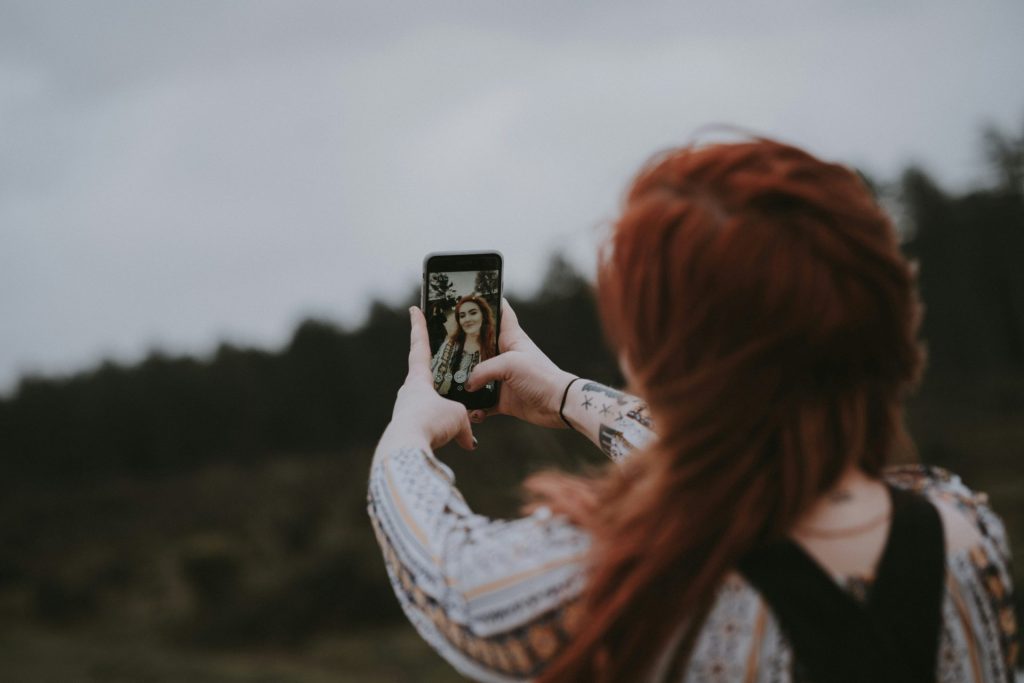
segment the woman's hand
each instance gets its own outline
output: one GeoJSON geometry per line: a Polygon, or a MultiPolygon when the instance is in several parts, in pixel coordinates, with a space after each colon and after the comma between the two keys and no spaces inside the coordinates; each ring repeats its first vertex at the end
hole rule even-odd
{"type": "Polygon", "coordinates": [[[465,407],[458,403],[441,397],[434,388],[430,368],[431,358],[426,323],[422,312],[416,307],[410,307],[411,335],[407,377],[399,390],[391,420],[380,443],[394,441],[396,446],[416,446],[436,449],[454,439],[464,449],[471,450],[477,448],[465,407]]]}
{"type": "Polygon", "coordinates": [[[559,416],[561,400],[566,387],[575,376],[560,369],[537,347],[521,328],[511,306],[503,298],[499,342],[500,355],[478,364],[473,370],[466,386],[466,390],[473,391],[494,380],[502,381],[498,405],[489,411],[473,410],[469,417],[475,422],[481,422],[489,414],[504,414],[513,416],[539,426],[565,428],[565,424],[559,416]]]}

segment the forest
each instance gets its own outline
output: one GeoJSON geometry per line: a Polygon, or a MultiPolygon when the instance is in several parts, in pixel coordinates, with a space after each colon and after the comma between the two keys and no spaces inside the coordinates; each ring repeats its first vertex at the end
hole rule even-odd
{"type": "MultiPolygon", "coordinates": [[[[305,320],[281,349],[241,348],[225,344],[205,358],[155,353],[133,366],[107,362],[69,377],[25,377],[0,406],[0,658],[15,680],[57,680],[84,668],[104,680],[333,680],[340,668],[354,680],[457,680],[454,673],[419,642],[392,595],[365,511],[366,481],[372,450],[390,415],[392,401],[407,369],[408,305],[419,301],[418,290],[397,305],[375,303],[362,325],[346,329],[329,320],[305,320]]],[[[922,168],[909,168],[897,179],[868,181],[897,220],[906,254],[918,262],[928,357],[926,378],[907,406],[908,424],[921,461],[953,469],[974,489],[986,492],[1006,523],[1014,552],[1024,551],[1024,204],[1024,128],[1012,133],[988,128],[980,138],[990,173],[985,185],[953,191],[942,187],[922,168]]],[[[514,517],[520,503],[518,484],[528,473],[551,466],[578,468],[603,461],[588,443],[568,430],[549,432],[497,417],[476,428],[481,448],[471,455],[449,445],[439,455],[452,466],[469,503],[483,514],[514,517]]],[[[591,284],[556,253],[534,298],[509,297],[524,328],[557,365],[610,385],[622,381],[602,336],[591,284]]],[[[1023,563],[1016,562],[1015,585],[1024,586],[1023,563]]],[[[1024,618],[1024,602],[1017,593],[1017,613],[1024,618]]]]}

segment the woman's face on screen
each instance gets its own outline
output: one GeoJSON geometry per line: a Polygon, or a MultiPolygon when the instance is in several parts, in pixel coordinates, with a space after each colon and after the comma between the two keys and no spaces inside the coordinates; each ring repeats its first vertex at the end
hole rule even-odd
{"type": "Polygon", "coordinates": [[[472,334],[479,334],[482,326],[482,314],[478,305],[472,302],[467,302],[460,307],[458,314],[458,321],[463,330],[467,335],[472,334]]]}

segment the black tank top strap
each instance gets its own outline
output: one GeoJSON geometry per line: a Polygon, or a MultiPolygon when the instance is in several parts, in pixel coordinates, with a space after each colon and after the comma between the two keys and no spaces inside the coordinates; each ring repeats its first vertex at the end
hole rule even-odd
{"type": "Polygon", "coordinates": [[[921,495],[887,484],[893,501],[893,514],[889,537],[876,571],[876,579],[868,595],[867,608],[878,624],[887,627],[891,638],[897,641],[904,656],[914,666],[915,680],[935,680],[935,666],[937,661],[946,570],[946,544],[941,518],[935,507],[921,495]]]}
{"type": "Polygon", "coordinates": [[[737,567],[771,607],[791,645],[798,665],[811,681],[845,683],[880,682],[934,683],[937,657],[945,568],[945,547],[941,520],[935,507],[922,496],[888,485],[893,511],[889,535],[865,604],[842,589],[830,575],[796,543],[787,539],[761,548],[747,555],[737,567]]]}

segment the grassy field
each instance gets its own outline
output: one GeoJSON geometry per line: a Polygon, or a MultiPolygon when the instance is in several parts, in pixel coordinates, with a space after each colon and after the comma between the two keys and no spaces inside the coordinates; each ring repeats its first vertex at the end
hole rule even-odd
{"type": "Polygon", "coordinates": [[[0,629],[0,662],[2,680],[23,683],[70,683],[85,682],[124,683],[379,683],[442,683],[464,680],[424,643],[410,627],[372,630],[358,635],[335,635],[315,638],[301,648],[284,650],[271,648],[210,651],[169,646],[166,641],[123,624],[93,624],[87,629],[62,629],[19,626],[0,629]]]}
{"type": "MultiPolygon", "coordinates": [[[[342,454],[273,458],[247,463],[218,463],[189,472],[150,478],[111,478],[73,484],[6,486],[0,495],[0,682],[189,682],[454,681],[463,680],[421,641],[399,611],[366,517],[365,496],[369,449],[342,454]]],[[[1004,518],[1016,557],[1016,585],[1024,588],[1021,557],[1024,538],[1024,381],[1013,379],[982,387],[934,381],[924,399],[912,403],[908,421],[923,460],[960,472],[968,486],[988,493],[995,510],[1004,518]]],[[[575,434],[506,427],[497,422],[480,426],[481,444],[500,444],[503,451],[466,454],[453,449],[444,451],[470,504],[481,513],[501,516],[515,510],[517,482],[528,472],[546,464],[571,465],[577,447],[587,447],[575,434]],[[545,454],[545,458],[512,458],[509,453],[545,454]]]]}

